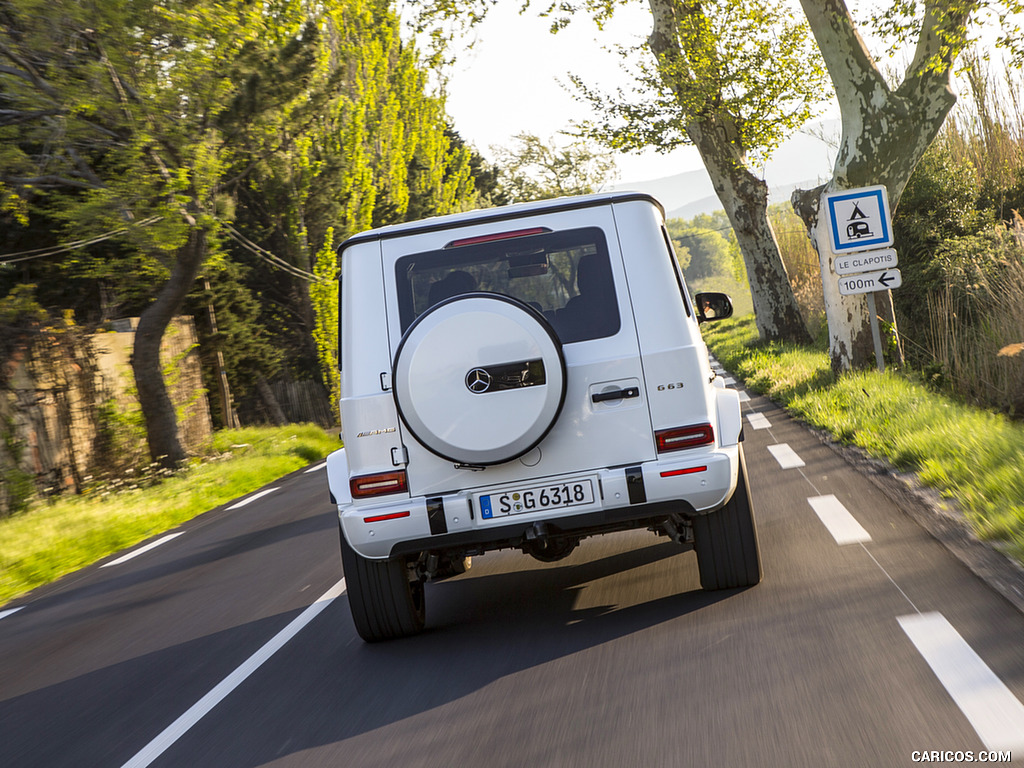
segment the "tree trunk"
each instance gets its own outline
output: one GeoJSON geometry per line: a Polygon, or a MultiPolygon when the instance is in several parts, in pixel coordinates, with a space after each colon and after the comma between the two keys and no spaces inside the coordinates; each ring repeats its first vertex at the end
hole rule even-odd
{"type": "Polygon", "coordinates": [[[746,267],[758,331],[763,341],[783,340],[798,343],[811,343],[811,338],[803,321],[775,235],[768,218],[768,188],[766,182],[753,174],[737,156],[736,143],[729,140],[728,124],[714,118],[708,118],[687,125],[687,133],[700,152],[706,168],[735,233],[746,267]]]}
{"type": "Polygon", "coordinates": [[[268,415],[275,426],[284,426],[288,424],[287,418],[265,377],[260,373],[256,378],[256,388],[267,410],[268,415]]]}
{"type": "Polygon", "coordinates": [[[204,229],[194,228],[189,231],[188,241],[178,250],[170,277],[161,289],[155,301],[141,314],[135,337],[131,362],[145,425],[151,459],[164,467],[175,468],[187,457],[179,439],[176,413],[166,388],[160,357],[162,339],[168,325],[179,310],[186,296],[191,289],[207,253],[207,237],[204,229]]]}
{"type": "MultiPolygon", "coordinates": [[[[915,55],[902,83],[892,91],[870,56],[843,0],[800,0],[835,87],[841,111],[842,137],[830,182],[811,190],[796,190],[792,197],[793,209],[800,215],[819,253],[833,370],[837,373],[873,365],[874,357],[865,295],[840,296],[832,262],[835,254],[831,251],[826,221],[818,219],[822,194],[878,184],[886,185],[891,209],[895,210],[912,172],[941,127],[956,98],[951,86],[951,51],[937,31],[941,23],[945,28],[944,34],[953,34],[965,25],[972,3],[940,16],[930,3],[926,12],[915,55]]],[[[891,296],[883,295],[882,306],[891,305],[891,296]]]]}
{"type": "MultiPolygon", "coordinates": [[[[715,98],[707,98],[705,106],[686,113],[693,116],[686,125],[687,135],[698,149],[736,235],[745,262],[759,334],[765,341],[784,340],[805,343],[812,341],[803,321],[767,215],[768,204],[767,185],[746,167],[746,154],[734,116],[721,106],[723,95],[719,92],[715,98]]],[[[679,19],[688,16],[699,20],[704,16],[699,4],[683,4],[668,0],[648,0],[654,22],[648,43],[657,60],[664,84],[673,91],[683,104],[689,101],[687,77],[680,74],[690,69],[684,65],[686,57],[678,45],[679,19]]],[[[717,50],[701,50],[696,55],[706,54],[713,59],[719,56],[717,50]]]]}
{"type": "Polygon", "coordinates": [[[866,367],[874,363],[873,340],[867,318],[867,302],[864,295],[842,296],[838,290],[838,283],[832,271],[832,261],[836,255],[831,249],[831,243],[826,221],[818,218],[821,196],[827,188],[825,184],[811,191],[795,190],[792,196],[794,208],[804,221],[819,256],[826,316],[829,334],[829,347],[832,372],[837,375],[852,368],[866,367]]]}

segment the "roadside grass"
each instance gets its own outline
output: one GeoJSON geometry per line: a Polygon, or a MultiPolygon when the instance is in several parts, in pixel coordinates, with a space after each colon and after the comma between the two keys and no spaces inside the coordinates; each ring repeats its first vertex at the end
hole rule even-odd
{"type": "Polygon", "coordinates": [[[215,433],[212,455],[150,487],[133,486],[130,480],[100,485],[79,496],[36,502],[27,512],[0,521],[0,606],[24,593],[189,520],[206,511],[251,492],[287,474],[320,459],[342,445],[336,437],[313,425],[295,425],[281,428],[248,428],[215,433]]]}
{"type": "Polygon", "coordinates": [[[791,344],[760,344],[752,315],[707,325],[701,329],[710,350],[726,368],[743,378],[748,388],[782,403],[793,415],[833,435],[840,442],[856,445],[902,470],[916,472],[922,482],[959,504],[979,537],[996,542],[1002,549],[1024,564],[1024,426],[1001,415],[957,402],[903,373],[864,371],[833,378],[827,352],[791,344]]]}

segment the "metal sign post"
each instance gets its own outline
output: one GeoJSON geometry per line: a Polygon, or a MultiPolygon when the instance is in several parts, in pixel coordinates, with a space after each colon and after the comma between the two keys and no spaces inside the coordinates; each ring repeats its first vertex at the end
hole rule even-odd
{"type": "Polygon", "coordinates": [[[885,369],[883,352],[878,324],[877,314],[874,293],[867,293],[867,300],[870,325],[875,353],[876,362],[879,372],[884,372],[885,369]]]}

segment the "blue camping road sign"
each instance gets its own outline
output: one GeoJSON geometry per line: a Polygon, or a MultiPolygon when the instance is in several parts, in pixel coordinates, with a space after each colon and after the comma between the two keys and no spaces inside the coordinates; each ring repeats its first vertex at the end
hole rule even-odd
{"type": "Polygon", "coordinates": [[[880,185],[870,187],[825,194],[825,205],[833,252],[840,253],[885,248],[893,244],[891,220],[886,188],[880,185]]]}

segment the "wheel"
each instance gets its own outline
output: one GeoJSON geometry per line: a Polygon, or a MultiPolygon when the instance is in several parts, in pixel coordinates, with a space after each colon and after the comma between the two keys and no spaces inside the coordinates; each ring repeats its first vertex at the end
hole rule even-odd
{"type": "Polygon", "coordinates": [[[467,293],[442,301],[417,318],[404,335],[396,352],[393,369],[393,393],[400,418],[417,441],[436,455],[457,463],[486,466],[510,461],[531,451],[547,434],[559,416],[566,394],[566,368],[560,340],[543,316],[525,303],[504,295],[489,293],[467,293]]]}
{"type": "Polygon", "coordinates": [[[753,586],[759,583],[762,575],[759,550],[753,511],[748,489],[748,480],[742,444],[739,448],[739,469],[737,487],[731,499],[720,510],[693,518],[694,546],[697,556],[701,585],[704,590],[713,590],[753,586]]]}
{"type": "Polygon", "coordinates": [[[406,558],[394,558],[380,561],[363,558],[354,551],[340,531],[342,561],[348,597],[353,620],[358,633],[366,642],[374,642],[412,635],[421,631],[425,622],[424,585],[413,573],[406,558]]]}

